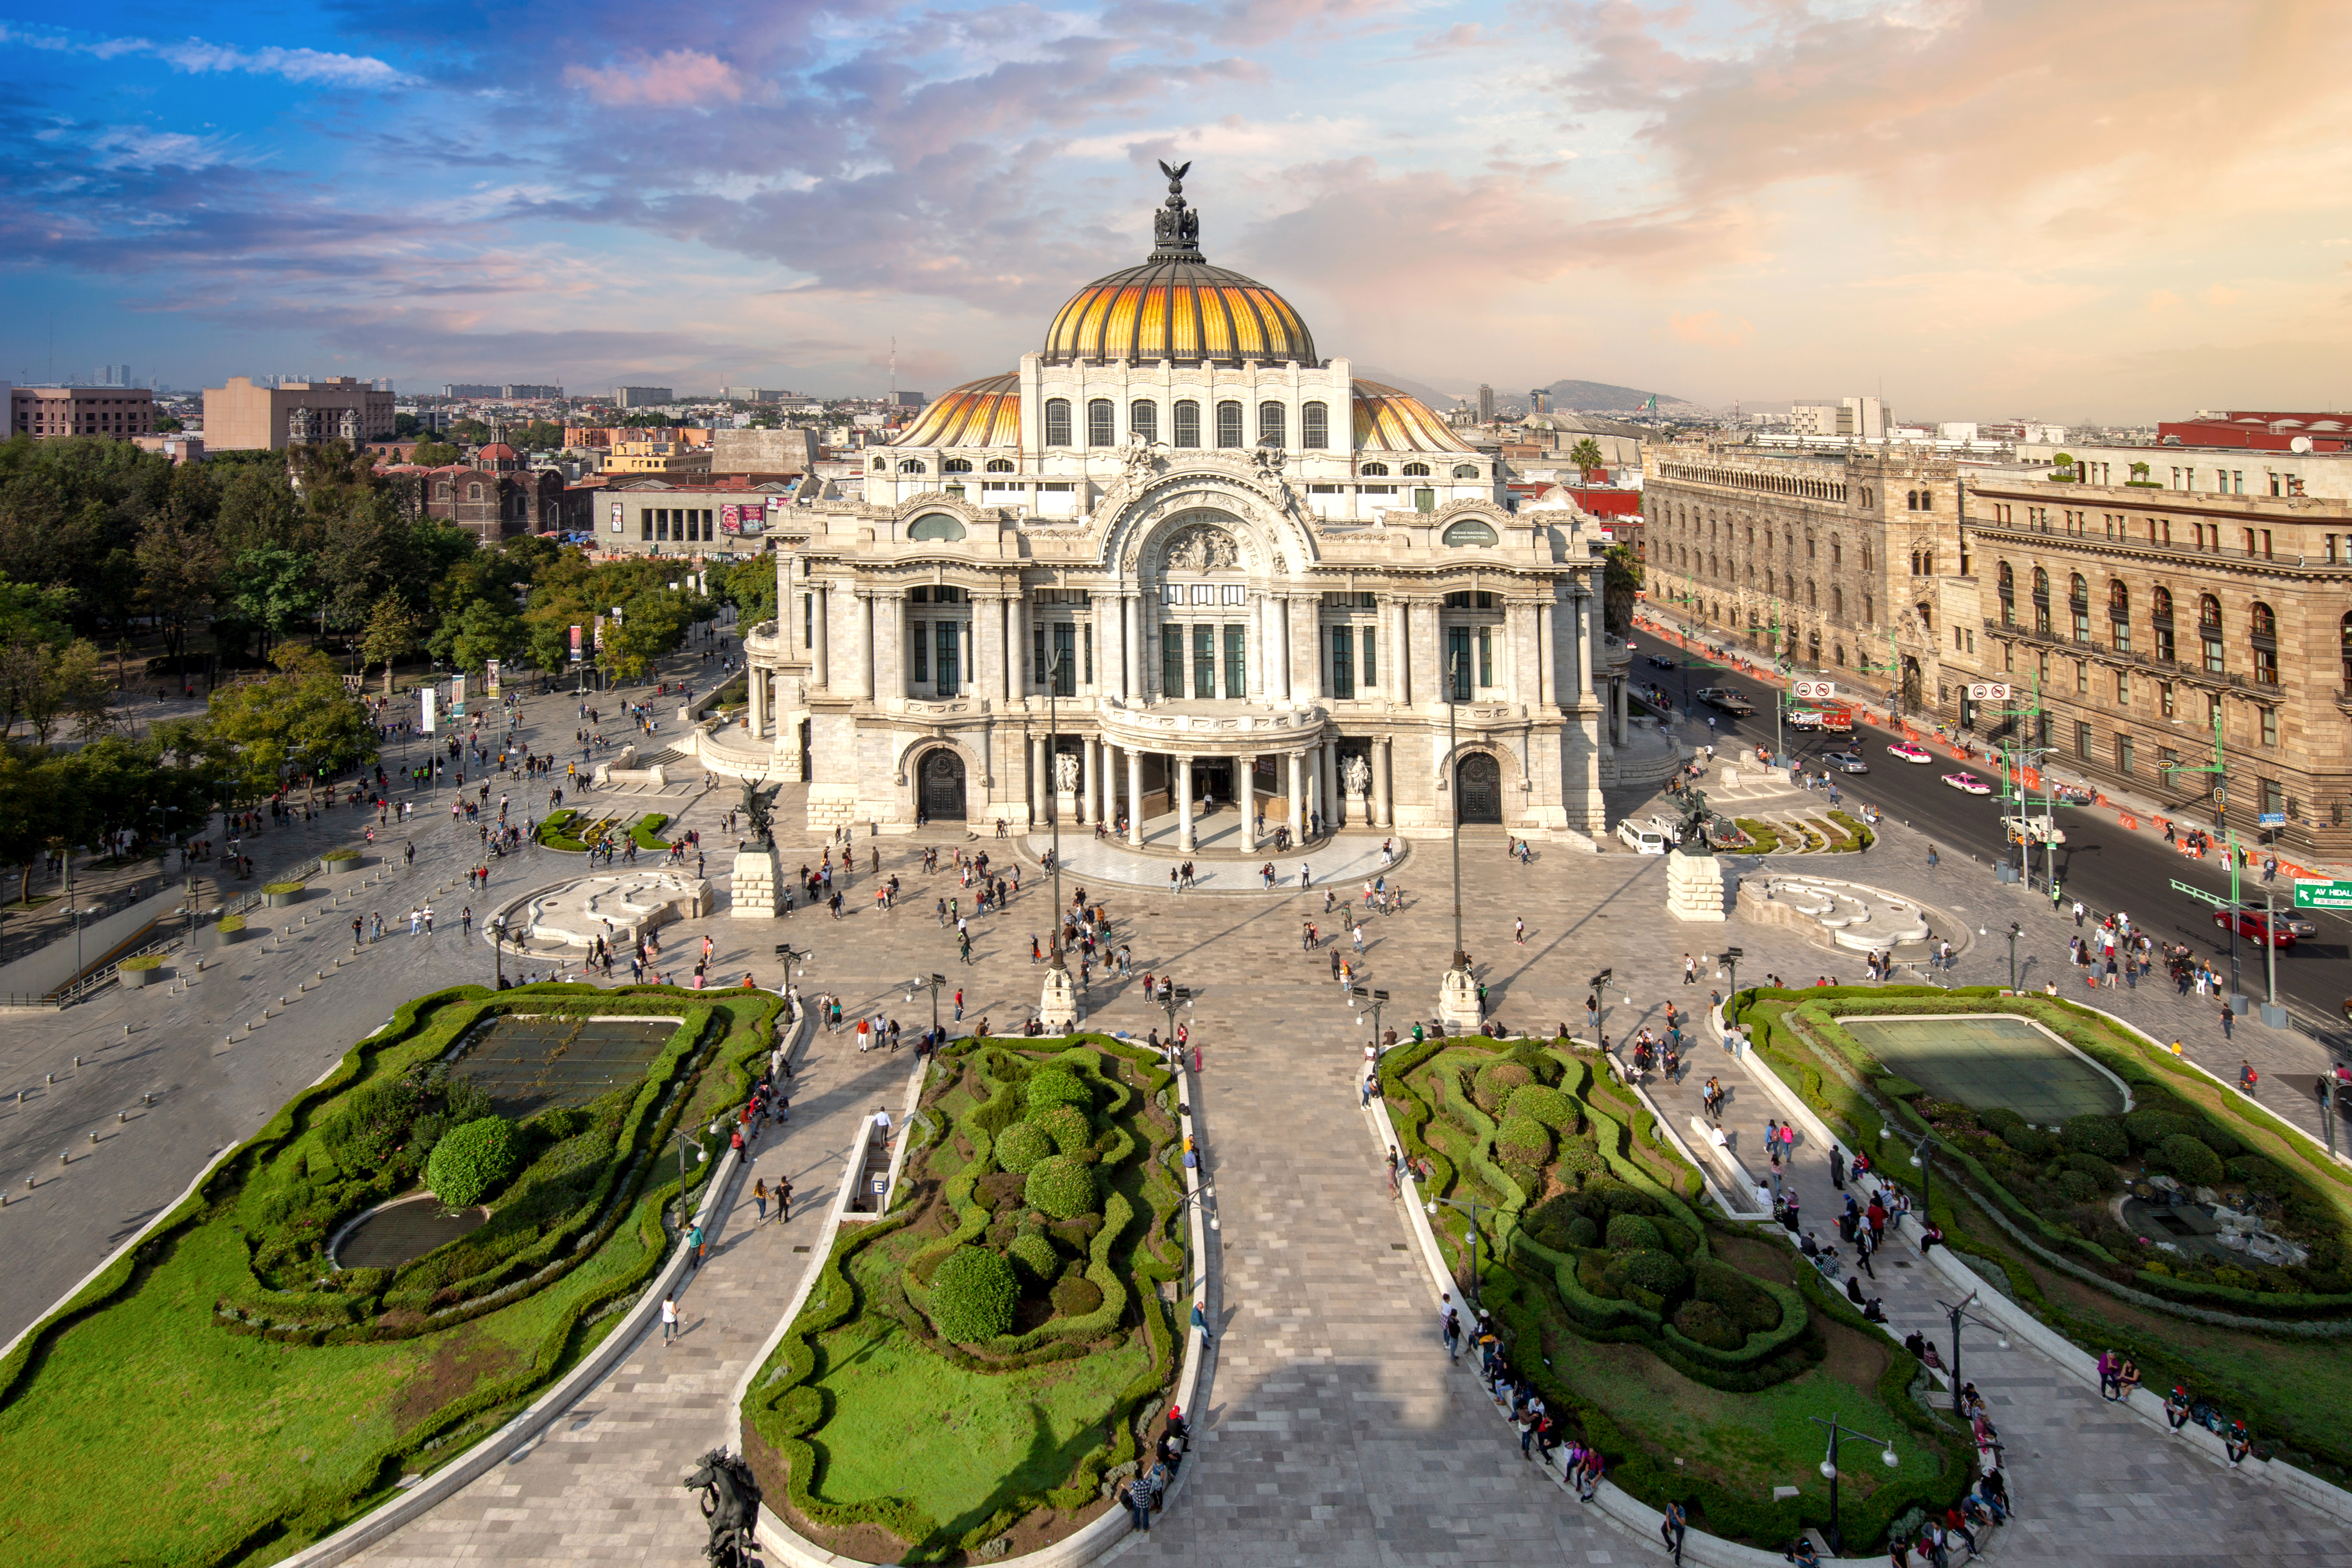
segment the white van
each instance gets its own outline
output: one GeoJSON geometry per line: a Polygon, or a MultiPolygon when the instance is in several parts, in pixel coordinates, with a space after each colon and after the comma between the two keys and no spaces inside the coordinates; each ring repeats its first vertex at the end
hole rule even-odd
{"type": "Polygon", "coordinates": [[[1639,825],[1629,820],[1621,822],[1616,836],[1637,854],[1664,855],[1667,850],[1667,839],[1655,827],[1639,825]]]}

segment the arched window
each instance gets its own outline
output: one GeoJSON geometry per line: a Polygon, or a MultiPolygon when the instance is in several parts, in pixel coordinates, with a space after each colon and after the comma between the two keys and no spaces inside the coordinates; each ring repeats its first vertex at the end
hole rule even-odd
{"type": "Polygon", "coordinates": [[[2251,608],[2251,633],[2257,639],[2268,638],[2274,642],[2276,631],[2274,612],[2265,604],[2257,601],[2251,608]]]}
{"type": "Polygon", "coordinates": [[[1259,403],[1257,412],[1257,445],[1279,448],[1286,446],[1286,415],[1285,405],[1279,402],[1269,400],[1259,403]]]}
{"type": "Polygon", "coordinates": [[[899,461],[898,473],[919,475],[928,472],[926,465],[919,459],[909,458],[899,461]]]}
{"type": "Polygon", "coordinates": [[[2199,609],[2200,635],[2202,655],[2202,666],[2207,674],[2223,674],[2226,670],[2223,645],[2221,606],[2217,596],[2206,595],[2200,596],[2199,609]]]}
{"type": "Polygon", "coordinates": [[[1997,589],[2000,597],[2013,598],[2015,590],[2013,567],[2004,560],[1997,563],[1997,589]]]}
{"type": "Polygon", "coordinates": [[[1456,464],[1453,469],[1452,476],[1456,480],[1475,480],[1479,477],[1478,470],[1473,464],[1456,464]]]}
{"type": "Polygon", "coordinates": [[[1108,398],[1095,398],[1087,402],[1087,442],[1090,447],[1107,447],[1117,444],[1115,404],[1108,398]]]}
{"type": "Polygon", "coordinates": [[[1361,465],[1359,474],[1363,477],[1388,477],[1391,471],[1383,462],[1368,462],[1361,465]]]}
{"type": "MultiPolygon", "coordinates": [[[[1843,619],[1844,613],[1842,587],[1833,585],[1832,589],[1832,608],[1833,616],[1843,619]]],[[[1843,663],[1843,652],[1841,647],[1839,658],[1843,663]]]]}
{"type": "Polygon", "coordinates": [[[1464,518],[1451,524],[1442,534],[1442,543],[1448,547],[1489,547],[1497,543],[1497,537],[1493,528],[1486,522],[1473,518],[1464,518]]]}
{"type": "Polygon", "coordinates": [[[887,468],[887,463],[886,458],[877,456],[872,461],[872,469],[876,472],[886,472],[887,468]]]}
{"type": "Polygon", "coordinates": [[[1430,466],[1423,462],[1408,462],[1402,467],[1401,474],[1405,477],[1429,477],[1431,472],[1430,466]]]}
{"type": "Polygon", "coordinates": [[[1919,510],[1926,511],[1932,511],[1932,490],[1923,490],[1919,494],[1919,510]]]}
{"type": "Polygon", "coordinates": [[[2259,684],[2278,685],[2279,677],[2275,616],[2271,607],[2265,604],[2258,602],[2252,606],[2250,620],[2250,641],[2252,647],[2254,679],[2259,684]]]}
{"type": "Polygon", "coordinates": [[[2086,579],[2080,574],[2070,574],[2068,601],[2072,633],[2075,642],[2090,641],[2089,606],[2086,579]]]}
{"type": "Polygon", "coordinates": [[[1215,409],[1217,426],[1217,446],[1222,448],[1240,448],[1244,444],[1243,405],[1239,401],[1219,401],[1215,409]]]}
{"type": "Polygon", "coordinates": [[[2152,590],[2151,605],[2152,617],[2159,624],[2169,625],[2173,617],[2173,600],[2168,589],[2159,585],[2152,590]]]}
{"type": "Polygon", "coordinates": [[[1158,408],[1156,403],[1147,399],[1140,399],[1131,402],[1129,415],[1129,429],[1132,435],[1147,441],[1156,441],[1159,437],[1158,408]]]}
{"type": "MultiPolygon", "coordinates": [[[[436,486],[436,499],[444,501],[450,500],[452,493],[452,487],[446,482],[436,486]]],[[[880,462],[877,458],[877,468],[880,462]]]]}
{"type": "Polygon", "coordinates": [[[2079,574],[2072,574],[2069,582],[2069,601],[2076,603],[2087,603],[2088,596],[2086,578],[2079,574]]]}
{"type": "Polygon", "coordinates": [[[1933,606],[1930,602],[1922,600],[1915,605],[1915,610],[1923,631],[1932,634],[1934,629],[1933,606]]]}
{"type": "Polygon", "coordinates": [[[951,458],[942,460],[941,472],[948,474],[955,474],[969,473],[972,471],[972,464],[969,458],[951,458]]]}
{"type": "Polygon", "coordinates": [[[1172,445],[1177,447],[1197,448],[1202,445],[1201,405],[1196,400],[1180,400],[1174,404],[1172,411],[1172,445]]]}
{"type": "Polygon", "coordinates": [[[483,487],[478,483],[468,485],[467,500],[478,501],[481,500],[483,495],[483,487]]]}
{"type": "Polygon", "coordinates": [[[966,538],[966,529],[961,521],[950,513],[934,511],[924,514],[912,521],[908,531],[908,538],[911,541],[958,541],[966,538]]]}
{"type": "Polygon", "coordinates": [[[2200,627],[2210,626],[2218,631],[2221,624],[2221,613],[2218,598],[2210,594],[2200,596],[2199,619],[2200,627]]]}
{"type": "Polygon", "coordinates": [[[1012,460],[1004,458],[997,458],[987,461],[985,471],[991,473],[1011,473],[1015,471],[1015,465],[1012,460]]]}
{"type": "Polygon", "coordinates": [[[1917,510],[1918,507],[1918,497],[1916,491],[1906,491],[1906,510],[1917,510]]]}
{"type": "Polygon", "coordinates": [[[2111,646],[2116,653],[2131,652],[2130,607],[2130,590],[2121,580],[2111,580],[2108,602],[2111,646]]]}
{"type": "Polygon", "coordinates": [[[1045,445],[1051,447],[1069,447],[1072,443],[1071,404],[1066,398],[1048,398],[1045,406],[1045,445]]]}
{"type": "Polygon", "coordinates": [[[2339,642],[2343,669],[2344,689],[2352,690],[2352,614],[2348,614],[2342,618],[2339,628],[2339,642]]]}
{"type": "Polygon", "coordinates": [[[1328,448],[1329,441],[1329,424],[1328,405],[1319,401],[1311,401],[1302,405],[1301,445],[1305,449],[1318,450],[1328,448]]]}

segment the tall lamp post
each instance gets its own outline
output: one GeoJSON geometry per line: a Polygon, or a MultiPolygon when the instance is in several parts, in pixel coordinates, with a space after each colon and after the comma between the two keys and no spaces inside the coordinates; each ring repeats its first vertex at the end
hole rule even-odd
{"type": "Polygon", "coordinates": [[[1060,895],[1059,818],[1053,772],[1058,762],[1058,677],[1068,660],[1058,651],[1045,668],[1049,704],[1046,777],[1040,782],[1040,795],[1045,805],[1051,829],[1053,896],[1052,926],[1049,957],[1039,1012],[1040,1025],[1049,1032],[1066,1035],[1076,1027],[1078,1017],[1075,988],[1066,965],[1063,942],[1064,914],[1060,895]]]}
{"type": "Polygon", "coordinates": [[[1882,1127],[1882,1140],[1895,1140],[1911,1144],[1910,1163],[1922,1173],[1922,1195],[1919,1209],[1923,1227],[1932,1220],[1932,1163],[1927,1157],[1928,1145],[1935,1141],[1932,1131],[1914,1135],[1889,1123],[1882,1127]]]}
{"type": "MultiPolygon", "coordinates": [[[[2021,928],[2017,921],[2012,921],[2004,933],[2008,941],[2010,976],[2010,990],[2014,993],[2018,988],[2019,980],[2016,952],[2016,944],[2021,933],[2021,928]]],[[[1979,934],[1981,938],[1990,935],[1987,928],[1980,926],[1979,934]]]]}
{"type": "Polygon", "coordinates": [[[1160,1004],[1168,1020],[1169,1046],[1173,1048],[1176,1027],[1176,1015],[1180,1008],[1189,1010],[1193,1007],[1195,994],[1192,988],[1162,984],[1160,995],[1160,1004]]]}
{"type": "MultiPolygon", "coordinates": [[[[673,1133],[678,1143],[679,1169],[679,1229],[682,1237],[688,1226],[689,1212],[687,1207],[687,1184],[688,1170],[686,1150],[690,1146],[695,1150],[695,1163],[698,1165],[708,1162],[710,1152],[691,1130],[680,1128],[673,1133]]],[[[714,1136],[719,1130],[719,1124],[714,1122],[709,1131],[714,1136]]]]}
{"type": "Polygon", "coordinates": [[[495,989],[501,991],[507,988],[502,967],[502,946],[506,927],[506,920],[503,912],[492,915],[486,924],[493,942],[495,989]]]}
{"type": "Polygon", "coordinates": [[[930,993],[932,1017],[932,1036],[937,1039],[940,1029],[939,1001],[940,990],[947,984],[946,976],[934,973],[926,977],[910,980],[906,984],[906,1000],[910,1005],[914,995],[919,990],[927,990],[930,993]]]}
{"type": "Polygon", "coordinates": [[[1490,1214],[1496,1211],[1492,1205],[1481,1205],[1475,1197],[1461,1199],[1432,1195],[1425,1198],[1427,1213],[1433,1217],[1437,1215],[1439,1205],[1444,1205],[1464,1211],[1469,1215],[1470,1275],[1465,1292],[1474,1303],[1478,1300],[1481,1277],[1478,1267],[1479,1241],[1478,1215],[1482,1207],[1490,1214]]]}
{"type": "Polygon", "coordinates": [[[1465,673],[1463,655],[1456,653],[1449,659],[1446,700],[1448,726],[1448,792],[1452,799],[1451,850],[1452,854],[1454,945],[1452,962],[1441,983],[1439,1017],[1448,1028],[1478,1026],[1484,1023],[1475,979],[1463,937],[1462,892],[1460,840],[1462,821],[1458,750],[1457,710],[1465,673]]]}
{"type": "Polygon", "coordinates": [[[797,965],[804,975],[806,964],[814,959],[813,950],[795,949],[789,944],[778,944],[773,948],[774,954],[784,966],[785,991],[789,994],[793,989],[793,966],[797,965]]]}
{"type": "Polygon", "coordinates": [[[1349,1005],[1352,1012],[1363,1006],[1370,1007],[1375,1059],[1385,1047],[1380,1029],[1382,1010],[1391,999],[1390,993],[1383,989],[1371,989],[1360,985],[1350,985],[1349,1005]]]}
{"type": "MultiPolygon", "coordinates": [[[[2242,893],[2240,858],[2233,830],[2229,824],[2225,755],[2218,700],[2211,709],[2213,748],[2213,762],[2209,766],[2194,768],[2179,766],[2159,770],[2159,774],[2210,774],[2216,826],[2222,830],[2231,881],[2227,924],[2230,931],[2231,994],[2229,1000],[2232,1011],[2242,1014],[2246,1010],[2242,984],[2239,919],[2242,893]]],[[[2275,1003],[2274,969],[2272,999],[2275,1003]]]]}
{"type": "Polygon", "coordinates": [[[1900,1458],[1889,1440],[1871,1436],[1843,1425],[1841,1418],[1834,1414],[1830,1417],[1808,1416],[1810,1420],[1829,1429],[1825,1457],[1819,1468],[1830,1483],[1830,1521],[1827,1531],[1832,1555],[1842,1553],[1842,1531],[1838,1517],[1838,1488],[1840,1473],[1837,1459],[1839,1447],[1845,1441],[1864,1441],[1881,1444],[1881,1461],[1891,1469],[1899,1466],[1900,1458]]]}
{"type": "Polygon", "coordinates": [[[1961,1326],[1964,1321],[1970,1322],[1995,1334],[1999,1349],[2009,1349],[2008,1337],[1997,1325],[1990,1323],[1968,1310],[1979,1292],[1973,1289],[1957,1304],[1938,1300],[1937,1305],[1947,1313],[1951,1328],[1951,1352],[1948,1373],[1950,1382],[1953,1411],[1956,1415],[1963,1415],[1961,1370],[1961,1326]]]}

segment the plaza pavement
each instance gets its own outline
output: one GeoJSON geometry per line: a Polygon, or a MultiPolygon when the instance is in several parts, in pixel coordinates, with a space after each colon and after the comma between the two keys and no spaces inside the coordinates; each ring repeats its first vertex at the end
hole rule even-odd
{"type": "MultiPolygon", "coordinates": [[[[1146,971],[1197,989],[1191,1020],[1205,1068],[1198,1097],[1223,1224],[1213,1374],[1196,1415],[1197,1470],[1142,1551],[1236,1564],[1454,1560],[1558,1550],[1582,1563],[1653,1547],[1595,1523],[1521,1461],[1474,1386],[1444,1375],[1425,1282],[1356,1106],[1363,1037],[1319,953],[1301,951],[1301,922],[1323,919],[1323,890],[1211,900],[1094,886],[1134,957],[1135,979],[1094,986],[1088,1026],[1142,1034],[1167,1019],[1140,992],[1146,971]]],[[[305,905],[286,952],[242,943],[184,996],[118,990],[66,1015],[0,1020],[18,1082],[79,1050],[92,1058],[31,1137],[0,1121],[13,1184],[46,1147],[99,1127],[108,1142],[0,1218],[21,1277],[0,1284],[12,1329],[95,1262],[109,1238],[178,1193],[213,1149],[246,1133],[411,994],[488,974],[490,952],[448,922],[463,894],[441,890],[434,937],[390,936],[349,960],[349,901],[305,905]],[[153,1112],[116,1128],[111,1114],[152,1084],[164,1089],[153,1112]],[[247,1038],[241,1025],[266,1003],[274,1015],[247,1038]]],[[[773,1226],[713,1264],[687,1313],[703,1345],[642,1352],[521,1458],[377,1551],[382,1555],[663,1561],[700,1552],[701,1528],[674,1484],[726,1425],[731,1368],[767,1334],[809,1257],[773,1226]],[[602,1508],[585,1530],[554,1521],[591,1493],[602,1508]]],[[[1465,937],[1504,1021],[1539,1032],[1580,1017],[1587,977],[1612,966],[1606,1027],[1614,1038],[1668,997],[1704,1000],[1681,984],[1683,955],[1745,944],[1742,977],[1858,974],[1859,963],[1777,927],[1680,927],[1665,919],[1663,859],[1540,846],[1532,867],[1510,861],[1500,834],[1465,848],[1465,937]]],[[[966,991],[963,1026],[1017,1024],[1037,1000],[1028,938],[1050,929],[1049,881],[1030,867],[1009,910],[973,921],[974,963],[964,965],[930,905],[957,888],[952,870],[917,872],[922,845],[1003,847],[945,829],[856,842],[903,879],[899,908],[876,910],[864,870],[847,880],[843,920],[804,909],[790,921],[696,921],[665,933],[674,953],[709,931],[718,945],[710,972],[776,982],[775,942],[814,950],[801,988],[921,1026],[930,1000],[905,1001],[905,981],[936,970],[966,991]]],[[[2019,1473],[2064,1476],[2073,1492],[2023,1491],[2033,1521],[2001,1549],[2018,1562],[2059,1562],[2137,1505],[2153,1442],[2125,1436],[2067,1471],[2047,1456],[2073,1442],[2020,1443],[2019,1473]]],[[[1442,844],[1422,843],[1408,909],[1371,923],[1359,980],[1393,992],[1387,1026],[1429,1015],[1453,937],[1442,844]]],[[[817,1199],[847,1142],[828,1118],[867,1111],[868,1079],[819,1036],[812,1071],[818,1099],[761,1158],[789,1160],[804,1200],[817,1199]]],[[[2011,917],[1988,873],[1949,862],[1931,875],[1899,828],[1864,858],[1806,858],[1805,867],[1913,890],[1965,918],[2011,917]]],[[[2246,1561],[2305,1561],[2304,1521],[2206,1474],[2163,1475],[2165,1496],[2202,1491],[2211,1527],[2193,1550],[2208,1562],[2232,1538],[2246,1561]]],[[[448,827],[446,797],[420,814],[417,865],[359,902],[391,915],[455,879],[478,842],[448,827]]],[[[2066,1435],[2079,1424],[2065,1390],[2027,1375],[2007,1389],[2010,1431],[2066,1435]]],[[[477,911],[578,868],[577,859],[538,850],[499,863],[477,911]]],[[[785,868],[815,862],[828,841],[803,833],[800,789],[787,785],[777,812],[785,868]]],[[[717,872],[726,862],[715,831],[731,791],[686,802],[677,830],[701,828],[717,872]]],[[[2027,946],[2046,964],[2063,946],[2045,910],[2027,946]]],[[[1956,978],[1986,980],[1998,944],[1977,942],[1956,978]]],[[[535,724],[566,736],[574,723],[569,698],[535,724]]]]}

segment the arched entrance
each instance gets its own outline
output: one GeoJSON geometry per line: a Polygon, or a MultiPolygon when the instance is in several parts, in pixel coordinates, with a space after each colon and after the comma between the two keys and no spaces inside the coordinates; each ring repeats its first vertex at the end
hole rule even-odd
{"type": "Polygon", "coordinates": [[[929,820],[962,819],[966,815],[966,771],[962,758],[950,747],[937,747],[924,753],[918,767],[919,806],[923,816],[929,820]]]}
{"type": "Polygon", "coordinates": [[[1454,784],[1456,794],[1457,820],[1464,825],[1502,824],[1502,795],[1499,765],[1494,756],[1479,752],[1464,756],[1456,764],[1454,784]]]}
{"type": "Polygon", "coordinates": [[[1904,704],[1907,710],[1916,712],[1922,705],[1923,686],[1922,674],[1917,658],[1905,655],[1902,661],[1901,687],[1904,704]]]}

